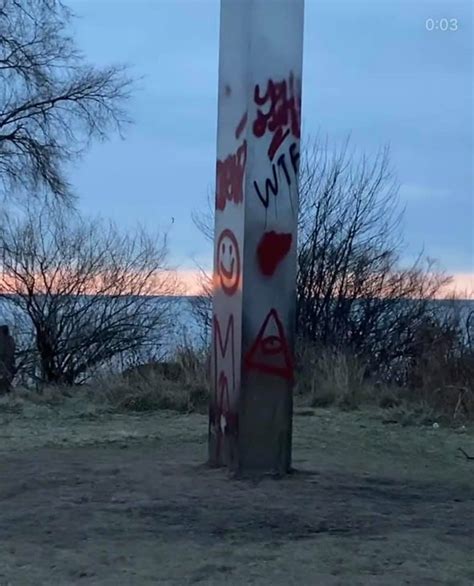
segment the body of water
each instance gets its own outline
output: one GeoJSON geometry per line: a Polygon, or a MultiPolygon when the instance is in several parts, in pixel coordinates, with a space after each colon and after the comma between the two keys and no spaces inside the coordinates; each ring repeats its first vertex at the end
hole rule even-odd
{"type": "MultiPolygon", "coordinates": [[[[167,298],[170,314],[169,327],[165,328],[159,354],[165,357],[171,357],[179,346],[187,346],[202,347],[205,343],[202,325],[199,321],[188,297],[167,298]]],[[[21,312],[5,299],[0,299],[0,323],[9,325],[13,336],[18,339],[25,335],[25,328],[30,327],[28,319],[22,316],[21,312]]],[[[465,300],[452,301],[438,300],[432,302],[433,309],[440,317],[444,317],[455,314],[460,317],[461,322],[465,323],[469,315],[473,314],[471,326],[474,324],[474,300],[465,300]]],[[[157,298],[157,304],[162,304],[163,298],[157,298]]]]}

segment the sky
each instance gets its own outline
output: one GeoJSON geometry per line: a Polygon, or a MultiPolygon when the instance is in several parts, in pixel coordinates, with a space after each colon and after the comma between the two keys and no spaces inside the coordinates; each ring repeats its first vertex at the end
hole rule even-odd
{"type": "MultiPolygon", "coordinates": [[[[373,154],[382,146],[390,144],[391,162],[399,180],[401,204],[407,208],[403,227],[406,244],[404,258],[408,263],[421,249],[457,278],[458,286],[474,290],[473,71],[473,0],[306,0],[303,83],[303,140],[323,134],[335,145],[342,143],[350,132],[352,146],[358,151],[373,154]],[[457,31],[426,30],[426,20],[455,19],[457,31]]],[[[212,267],[212,249],[192,223],[191,211],[206,208],[206,198],[213,191],[216,153],[218,40],[219,36],[219,0],[67,0],[77,17],[73,25],[77,41],[89,61],[99,65],[128,64],[132,75],[139,78],[129,109],[135,124],[127,129],[125,141],[117,137],[93,147],[73,172],[72,179],[82,211],[111,218],[121,226],[130,228],[139,223],[151,229],[170,229],[171,261],[185,273],[199,266],[212,267]]]]}

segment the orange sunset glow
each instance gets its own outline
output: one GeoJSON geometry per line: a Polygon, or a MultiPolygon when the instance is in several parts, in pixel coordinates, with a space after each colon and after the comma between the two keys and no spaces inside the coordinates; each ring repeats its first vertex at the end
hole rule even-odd
{"type": "MultiPolygon", "coordinates": [[[[151,294],[165,295],[192,296],[202,294],[202,286],[203,274],[197,270],[189,269],[182,269],[177,271],[176,279],[171,275],[164,275],[158,278],[156,289],[152,283],[140,293],[144,295],[151,294]]],[[[474,299],[474,273],[455,273],[452,277],[452,281],[442,290],[438,296],[441,299],[450,297],[454,295],[459,298],[464,299],[474,299]]],[[[7,293],[13,293],[22,287],[14,283],[14,279],[4,275],[0,287],[0,292],[7,293]]],[[[83,293],[88,294],[92,294],[97,292],[93,285],[93,281],[85,287],[83,293]]],[[[210,276],[212,271],[205,273],[210,276]]]]}
{"type": "Polygon", "coordinates": [[[446,290],[442,296],[447,297],[454,294],[461,298],[468,299],[474,299],[474,273],[454,273],[453,276],[452,281],[446,288],[446,290]]]}
{"type": "MultiPolygon", "coordinates": [[[[474,299],[474,273],[455,273],[452,277],[452,281],[440,294],[439,298],[448,298],[454,294],[463,299],[474,299]]],[[[178,272],[179,281],[182,283],[186,296],[199,295],[201,291],[201,276],[198,271],[190,269],[183,269],[178,272]]]]}

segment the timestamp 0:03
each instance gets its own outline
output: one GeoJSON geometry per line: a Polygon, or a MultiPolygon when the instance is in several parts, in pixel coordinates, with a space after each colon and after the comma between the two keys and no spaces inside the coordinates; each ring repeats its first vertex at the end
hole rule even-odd
{"type": "Polygon", "coordinates": [[[454,18],[443,18],[439,19],[429,18],[425,22],[425,27],[427,31],[440,31],[444,32],[449,31],[457,31],[459,28],[459,24],[458,19],[454,18]]]}

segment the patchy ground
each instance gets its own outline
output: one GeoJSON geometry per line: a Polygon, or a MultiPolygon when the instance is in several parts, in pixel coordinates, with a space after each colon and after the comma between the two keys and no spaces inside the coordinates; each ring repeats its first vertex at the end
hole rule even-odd
{"type": "Polygon", "coordinates": [[[176,585],[195,584],[318,585],[474,585],[474,464],[457,451],[459,446],[474,454],[474,430],[462,431],[385,425],[379,412],[347,413],[323,409],[314,415],[295,416],[294,463],[299,472],[282,480],[264,480],[258,483],[229,480],[224,471],[206,469],[206,418],[198,415],[183,416],[164,412],[137,416],[47,408],[16,414],[0,405],[0,585],[176,585]]]}

